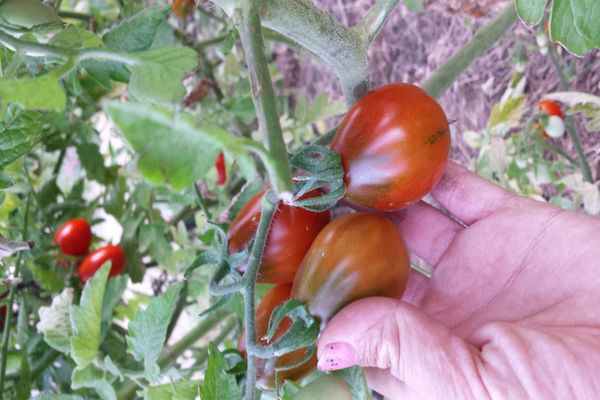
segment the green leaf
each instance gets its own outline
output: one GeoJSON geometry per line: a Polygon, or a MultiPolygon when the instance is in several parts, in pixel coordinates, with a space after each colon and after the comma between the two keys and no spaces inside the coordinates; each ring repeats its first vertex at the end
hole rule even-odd
{"type": "Polygon", "coordinates": [[[50,306],[46,307],[40,307],[38,313],[40,320],[36,326],[37,330],[42,333],[46,343],[55,349],[67,355],[70,351],[70,340],[72,332],[69,314],[73,299],[73,289],[67,288],[59,295],[54,297],[50,306]]]}
{"type": "Polygon", "coordinates": [[[352,400],[371,400],[370,391],[367,385],[366,379],[362,368],[358,366],[348,368],[344,369],[333,372],[334,375],[342,377],[350,387],[352,394],[352,400]]]}
{"type": "Polygon", "coordinates": [[[134,149],[139,153],[138,167],[147,179],[158,184],[169,183],[177,190],[187,187],[203,177],[213,168],[213,164],[220,148],[237,160],[245,177],[252,178],[256,172],[253,159],[246,150],[246,144],[253,141],[231,135],[218,126],[208,123],[199,124],[193,115],[181,112],[177,113],[156,107],[133,103],[110,102],[105,107],[106,111],[134,149]]]}
{"type": "Polygon", "coordinates": [[[109,48],[126,51],[138,51],[150,49],[156,34],[161,24],[169,12],[170,7],[156,7],[143,10],[132,17],[126,20],[103,36],[104,42],[109,48]]]}
{"type": "Polygon", "coordinates": [[[80,367],[74,369],[71,376],[72,385],[72,389],[90,388],[94,389],[102,400],[117,400],[116,393],[109,380],[105,379],[108,378],[115,379],[109,374],[92,364],[84,368],[80,367]]]}
{"type": "MultiPolygon", "coordinates": [[[[578,56],[582,56],[588,51],[592,49],[595,45],[589,40],[583,36],[575,22],[574,8],[570,0],[554,0],[553,2],[549,27],[552,40],[556,41],[563,45],[570,52],[578,56]]],[[[591,9],[586,11],[595,14],[591,9]]]]}
{"type": "Polygon", "coordinates": [[[75,361],[79,369],[87,367],[97,355],[100,342],[100,327],[103,299],[107,280],[110,269],[110,263],[108,262],[100,269],[87,281],[82,294],[79,306],[75,305],[71,307],[70,318],[74,336],[71,337],[71,356],[75,361]]]}
{"type": "Polygon", "coordinates": [[[145,392],[145,400],[193,400],[197,399],[199,388],[199,382],[197,382],[186,380],[182,380],[161,385],[148,387],[145,392]]]}
{"type": "Polygon", "coordinates": [[[11,187],[15,184],[14,183],[13,179],[8,175],[2,171],[0,171],[0,190],[6,189],[11,187]]]}
{"type": "Polygon", "coordinates": [[[93,32],[86,29],[83,29],[73,25],[69,25],[63,30],[56,34],[48,43],[61,47],[78,49],[91,48],[99,48],[104,46],[100,38],[93,32]]]}
{"type": "Polygon", "coordinates": [[[156,362],[162,350],[166,337],[166,332],[177,302],[179,293],[183,287],[183,283],[179,282],[174,284],[164,293],[159,296],[152,299],[145,310],[138,310],[135,315],[129,326],[127,339],[129,352],[133,355],[136,360],[144,362],[145,375],[150,382],[154,381],[159,378],[160,368],[156,362]]]}
{"type": "Polygon", "coordinates": [[[78,395],[64,394],[42,393],[41,393],[31,399],[34,400],[85,400],[84,398],[78,395]]]}
{"type": "Polygon", "coordinates": [[[501,124],[505,124],[511,127],[515,127],[519,126],[520,121],[525,111],[525,96],[517,96],[515,97],[511,97],[504,102],[498,103],[492,109],[488,122],[488,128],[493,128],[493,127],[501,124]]]}
{"type": "Polygon", "coordinates": [[[237,385],[236,380],[234,375],[229,375],[226,371],[229,367],[225,359],[214,344],[210,343],[208,352],[209,354],[208,364],[204,376],[204,383],[200,385],[200,399],[242,399],[242,394],[240,389],[237,385]]]}
{"type": "Polygon", "coordinates": [[[574,18],[575,25],[579,34],[593,47],[600,47],[600,3],[596,0],[570,0],[572,10],[574,18]]]}
{"type": "MultiPolygon", "coordinates": [[[[16,389],[16,395],[17,400],[26,400],[30,399],[32,386],[32,380],[30,364],[27,356],[21,357],[21,367],[19,373],[19,377],[15,385],[16,389]]],[[[23,347],[25,353],[26,352],[27,346],[23,347]]]]}
{"type": "Polygon", "coordinates": [[[0,6],[0,21],[15,27],[29,29],[42,26],[51,26],[60,25],[62,21],[53,8],[44,4],[38,0],[4,0],[0,6]]]}
{"type": "Polygon", "coordinates": [[[32,78],[7,79],[0,79],[0,97],[3,102],[16,104],[21,106],[26,109],[55,110],[62,111],[66,108],[66,96],[59,80],[60,75],[64,70],[60,67],[60,73],[56,69],[43,75],[32,78]]]}
{"type": "Polygon", "coordinates": [[[0,262],[6,257],[21,251],[28,250],[31,248],[29,244],[25,242],[15,241],[9,240],[0,235],[0,262]]]}
{"type": "Polygon", "coordinates": [[[548,3],[548,0],[514,0],[517,13],[519,17],[525,24],[530,25],[536,25],[540,23],[543,17],[546,4],[548,3]]]}
{"type": "Polygon", "coordinates": [[[138,249],[138,244],[136,239],[125,239],[121,245],[125,251],[127,263],[126,264],[126,269],[127,273],[130,277],[133,283],[141,282],[144,276],[145,270],[145,266],[142,261],[142,255],[138,249]]]}
{"type": "Polygon", "coordinates": [[[104,164],[104,159],[100,152],[99,146],[94,143],[89,142],[85,143],[81,143],[77,145],[77,153],[80,161],[85,169],[88,179],[95,180],[100,183],[106,183],[108,172],[104,164]]]}
{"type": "Polygon", "coordinates": [[[42,127],[42,122],[37,113],[29,112],[20,114],[13,119],[5,122],[0,122],[0,168],[7,166],[28,152],[41,137],[40,131],[42,127]]]}
{"type": "Polygon", "coordinates": [[[186,47],[162,47],[140,52],[134,53],[141,61],[132,67],[129,87],[130,93],[137,99],[151,103],[167,105],[178,104],[182,99],[185,93],[182,82],[185,74],[197,67],[197,56],[194,50],[186,47]]]}

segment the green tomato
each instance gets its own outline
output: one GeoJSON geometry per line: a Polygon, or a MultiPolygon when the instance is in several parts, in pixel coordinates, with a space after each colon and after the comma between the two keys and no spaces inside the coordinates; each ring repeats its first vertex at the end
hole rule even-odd
{"type": "Polygon", "coordinates": [[[0,6],[0,20],[14,27],[29,29],[36,27],[47,25],[61,24],[62,21],[53,8],[50,7],[37,0],[5,0],[0,6]]]}
{"type": "Polygon", "coordinates": [[[341,377],[328,374],[320,377],[301,389],[293,398],[293,400],[313,400],[317,399],[340,400],[352,400],[352,394],[348,385],[341,377]]]}

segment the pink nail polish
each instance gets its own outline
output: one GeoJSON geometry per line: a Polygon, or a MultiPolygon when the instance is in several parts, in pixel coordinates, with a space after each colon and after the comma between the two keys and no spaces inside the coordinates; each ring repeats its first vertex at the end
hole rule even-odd
{"type": "Polygon", "coordinates": [[[342,342],[333,342],[335,343],[330,343],[325,346],[319,358],[317,366],[318,370],[323,371],[332,371],[347,368],[356,365],[358,362],[358,354],[352,345],[342,342]]]}

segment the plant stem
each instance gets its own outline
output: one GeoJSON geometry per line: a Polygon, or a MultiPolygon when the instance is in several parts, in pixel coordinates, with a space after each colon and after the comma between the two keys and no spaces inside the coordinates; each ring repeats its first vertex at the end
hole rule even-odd
{"type": "MultiPolygon", "coordinates": [[[[11,283],[6,307],[7,307],[6,315],[4,323],[4,330],[3,334],[0,367],[0,400],[2,400],[4,395],[4,386],[6,374],[6,370],[8,347],[10,339],[10,335],[12,320],[12,313],[16,292],[16,285],[11,283]]],[[[26,243],[28,239],[28,225],[29,213],[31,202],[31,197],[28,193],[27,197],[23,223],[22,240],[26,243]]],[[[16,264],[16,268],[14,277],[15,281],[19,277],[23,256],[23,252],[21,251],[18,256],[16,264]]]]}
{"type": "Polygon", "coordinates": [[[432,97],[439,98],[452,84],[472,63],[486,52],[496,41],[500,39],[505,32],[517,19],[517,15],[513,4],[511,1],[502,12],[478,30],[470,40],[452,57],[424,82],[423,87],[432,97]]]}
{"type": "MultiPolygon", "coordinates": [[[[220,309],[221,310],[216,310],[210,314],[200,323],[189,332],[169,349],[163,352],[157,362],[160,367],[163,368],[172,362],[177,357],[204,335],[211,329],[220,322],[228,315],[227,311],[220,309]]],[[[127,381],[117,394],[117,398],[121,400],[129,400],[133,398],[138,387],[136,383],[131,381],[127,381]]]]}
{"type": "Polygon", "coordinates": [[[371,44],[389,17],[391,13],[399,3],[399,0],[378,0],[370,9],[359,25],[355,29],[366,35],[366,39],[370,45],[371,44]]]}
{"type": "MultiPolygon", "coordinates": [[[[567,115],[564,120],[566,130],[573,143],[579,160],[576,164],[579,165],[586,181],[593,183],[594,181],[592,173],[584,151],[576,131],[576,128],[572,117],[567,115]]],[[[560,78],[562,90],[569,91],[569,79],[563,70],[562,66],[560,65],[558,52],[553,44],[549,44],[549,54],[555,68],[560,78]]]]}
{"type": "Polygon", "coordinates": [[[62,10],[58,12],[59,16],[63,18],[74,19],[82,20],[85,21],[89,21],[92,17],[90,16],[92,15],[75,12],[62,10]]]}
{"type": "Polygon", "coordinates": [[[289,164],[288,157],[276,108],[275,96],[267,60],[264,51],[264,45],[261,28],[261,21],[256,0],[248,0],[243,2],[242,9],[242,16],[239,31],[246,59],[252,90],[252,95],[260,128],[264,136],[266,145],[274,168],[269,169],[271,183],[278,195],[292,190],[291,170],[289,164]]]}
{"type": "Polygon", "coordinates": [[[263,25],[291,39],[315,54],[332,67],[339,80],[347,103],[352,104],[368,90],[368,65],[367,52],[368,44],[358,31],[344,26],[327,13],[319,9],[309,0],[265,0],[261,12],[263,25]]]}
{"type": "Polygon", "coordinates": [[[244,276],[247,282],[243,292],[244,302],[244,323],[246,331],[247,366],[245,395],[244,400],[254,400],[255,396],[256,376],[256,350],[257,346],[255,320],[255,287],[258,270],[262,256],[272,218],[277,208],[278,202],[273,203],[269,198],[269,191],[263,196],[261,208],[261,215],[254,242],[248,262],[248,267],[244,276]]]}

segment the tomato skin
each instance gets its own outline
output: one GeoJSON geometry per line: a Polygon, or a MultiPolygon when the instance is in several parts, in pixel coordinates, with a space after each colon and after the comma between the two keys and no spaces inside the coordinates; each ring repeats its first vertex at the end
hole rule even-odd
{"type": "Polygon", "coordinates": [[[543,111],[550,116],[557,116],[561,118],[562,119],[564,119],[564,115],[560,107],[556,102],[549,100],[543,100],[538,103],[538,105],[539,109],[543,111]]]}
{"type": "Polygon", "coordinates": [[[403,239],[395,226],[383,216],[363,213],[357,213],[335,219],[324,228],[314,241],[297,273],[292,290],[292,297],[305,302],[310,314],[324,324],[336,313],[345,306],[356,300],[367,297],[378,296],[400,299],[405,289],[409,271],[409,254],[403,239]]]}
{"type": "Polygon", "coordinates": [[[401,83],[387,85],[366,94],[349,110],[339,127],[333,140],[331,149],[340,154],[345,174],[346,189],[345,200],[358,207],[387,211],[397,210],[417,201],[429,192],[441,179],[447,163],[450,147],[450,134],[448,121],[444,112],[438,103],[422,89],[412,84],[401,83]]]}
{"type": "Polygon", "coordinates": [[[317,399],[340,400],[352,400],[352,394],[348,385],[341,377],[331,374],[327,374],[321,376],[307,385],[301,388],[299,392],[295,394],[292,400],[312,400],[317,399]]]}
{"type": "MultiPolygon", "coordinates": [[[[286,318],[280,324],[276,332],[271,341],[261,339],[267,334],[270,316],[275,308],[289,299],[292,288],[291,284],[273,286],[265,295],[257,307],[255,322],[257,339],[260,344],[265,345],[275,341],[285,334],[293,322],[286,318]]],[[[258,359],[257,366],[257,386],[267,390],[275,387],[275,372],[273,363],[269,364],[263,359],[258,359]]],[[[317,363],[316,353],[305,363],[292,369],[280,371],[277,376],[280,382],[286,379],[291,380],[298,380],[307,375],[315,369],[317,363]]],[[[302,360],[306,353],[306,349],[299,349],[292,352],[276,358],[275,363],[276,366],[287,366],[298,362],[302,360]]],[[[241,349],[238,341],[238,350],[245,354],[245,344],[241,349]]]]}
{"type": "MultiPolygon", "coordinates": [[[[280,204],[273,218],[258,274],[257,282],[280,284],[291,283],[302,260],[313,240],[324,226],[330,221],[330,212],[323,212],[315,213],[301,208],[280,204]]],[[[242,251],[246,245],[255,235],[260,218],[261,201],[264,191],[253,197],[241,210],[230,226],[227,233],[228,237],[229,249],[232,253],[242,251]]],[[[311,191],[301,198],[311,198],[319,195],[319,191],[311,191]]]]}
{"type": "Polygon", "coordinates": [[[81,281],[85,284],[88,279],[100,268],[102,267],[105,262],[110,261],[111,265],[109,277],[112,277],[118,275],[122,272],[125,262],[125,252],[119,245],[107,245],[93,251],[87,255],[79,266],[78,271],[81,281]]]}
{"type": "Polygon", "coordinates": [[[55,234],[54,238],[62,253],[67,255],[78,256],[87,254],[92,240],[92,233],[89,223],[84,218],[74,218],[61,225],[55,234]]]}
{"type": "Polygon", "coordinates": [[[227,173],[225,161],[223,152],[220,152],[217,157],[215,161],[214,165],[217,171],[218,176],[216,182],[216,184],[220,186],[225,184],[225,183],[227,179],[227,173]]]}
{"type": "Polygon", "coordinates": [[[190,14],[193,10],[195,5],[195,1],[193,0],[169,0],[172,5],[172,9],[175,14],[181,17],[184,17],[190,14]]]}

